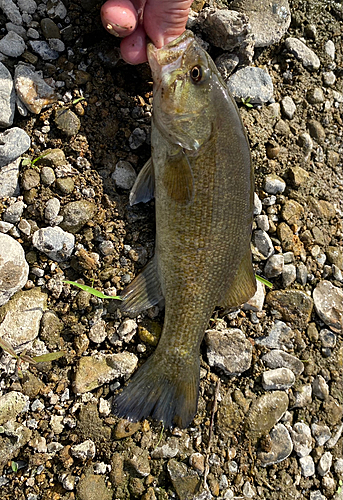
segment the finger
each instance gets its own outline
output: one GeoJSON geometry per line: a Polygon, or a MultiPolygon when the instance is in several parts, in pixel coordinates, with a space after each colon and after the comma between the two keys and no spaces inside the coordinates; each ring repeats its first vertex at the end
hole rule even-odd
{"type": "Polygon", "coordinates": [[[181,35],[185,29],[192,0],[151,0],[146,3],[144,14],[144,26],[147,34],[157,48],[159,48],[181,35]]]}
{"type": "Polygon", "coordinates": [[[101,16],[103,25],[107,31],[115,36],[125,37],[133,33],[137,26],[138,18],[137,11],[133,4],[130,0],[109,0],[101,7],[101,16]]]}
{"type": "Polygon", "coordinates": [[[139,64],[147,61],[146,46],[146,35],[143,26],[138,26],[136,30],[129,36],[123,39],[120,46],[122,57],[125,61],[131,64],[139,64]]]}

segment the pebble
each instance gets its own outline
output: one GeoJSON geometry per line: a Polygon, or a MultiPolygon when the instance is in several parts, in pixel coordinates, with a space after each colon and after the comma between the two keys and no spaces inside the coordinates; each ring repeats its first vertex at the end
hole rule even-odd
{"type": "Polygon", "coordinates": [[[293,442],[294,450],[300,458],[309,455],[312,449],[312,440],[310,427],[306,424],[302,422],[297,422],[293,427],[290,432],[291,437],[293,442]]]}
{"type": "Polygon", "coordinates": [[[145,142],[146,138],[146,133],[143,129],[139,128],[135,128],[131,134],[129,138],[129,145],[132,150],[136,150],[137,149],[145,142]]]}
{"type": "Polygon", "coordinates": [[[324,425],[318,425],[320,424],[313,423],[311,426],[312,434],[314,437],[318,446],[323,446],[331,437],[331,432],[328,426],[324,425]]]}
{"type": "Polygon", "coordinates": [[[268,234],[264,231],[260,230],[256,230],[253,234],[252,240],[253,244],[256,249],[258,253],[258,255],[262,260],[266,260],[267,259],[274,253],[274,249],[273,244],[268,234]]]}
{"type": "Polygon", "coordinates": [[[96,205],[92,202],[85,200],[78,200],[80,201],[71,202],[66,205],[63,209],[61,213],[63,217],[63,223],[61,224],[61,228],[70,233],[74,234],[80,231],[81,228],[89,221],[93,219],[96,213],[97,209],[96,205]]]}
{"type": "Polygon", "coordinates": [[[325,46],[324,46],[326,54],[333,60],[335,59],[335,45],[333,41],[332,40],[328,40],[325,44],[325,46]]]}
{"type": "Polygon", "coordinates": [[[107,335],[106,326],[106,322],[101,319],[98,321],[93,325],[92,325],[88,334],[89,339],[94,342],[99,344],[103,342],[106,339],[107,335]]]}
{"type": "Polygon", "coordinates": [[[275,254],[270,256],[266,262],[264,269],[264,273],[267,278],[272,278],[277,276],[281,274],[283,270],[284,266],[284,256],[281,254],[275,254]]]}
{"type": "Polygon", "coordinates": [[[331,331],[327,329],[322,329],[319,334],[319,337],[323,347],[332,348],[336,347],[336,335],[331,331]]]}
{"type": "Polygon", "coordinates": [[[335,265],[341,270],[343,270],[343,248],[331,246],[328,246],[326,250],[326,255],[330,263],[335,265]]]}
{"type": "Polygon", "coordinates": [[[20,128],[16,127],[8,129],[0,134],[0,168],[12,162],[18,158],[30,148],[31,142],[30,138],[26,132],[20,128]]]}
{"type": "Polygon", "coordinates": [[[14,116],[15,110],[15,103],[16,99],[13,82],[11,74],[6,67],[0,61],[0,127],[5,128],[10,127],[13,123],[14,116]]]}
{"type": "Polygon", "coordinates": [[[9,57],[15,57],[13,58],[20,57],[24,52],[26,47],[25,42],[22,37],[15,32],[10,30],[0,41],[0,52],[5,55],[9,57]]]}
{"type": "Polygon", "coordinates": [[[137,175],[134,169],[130,163],[126,161],[121,160],[116,164],[115,169],[111,176],[115,182],[117,187],[128,190],[132,188],[135,182],[137,175]]]}
{"type": "Polygon", "coordinates": [[[44,213],[45,219],[49,222],[53,221],[57,216],[59,214],[60,208],[60,202],[58,198],[52,198],[48,200],[46,204],[44,213]]]}
{"type": "Polygon", "coordinates": [[[131,375],[137,366],[138,359],[134,354],[126,352],[110,355],[104,355],[100,354],[93,356],[85,356],[80,359],[77,366],[73,386],[73,390],[75,394],[83,394],[103,385],[117,378],[131,375]]]}
{"type": "Polygon", "coordinates": [[[118,328],[117,333],[119,337],[119,338],[125,342],[130,342],[136,333],[137,329],[137,322],[132,319],[125,319],[118,328]]]}
{"type": "Polygon", "coordinates": [[[340,332],[343,319],[343,290],[335,286],[331,282],[323,280],[319,283],[313,292],[313,299],[316,312],[322,321],[336,332],[340,332]]]}
{"type": "Polygon", "coordinates": [[[335,461],[334,465],[334,469],[336,473],[336,474],[341,475],[343,474],[343,458],[339,458],[335,461]]]}
{"type": "Polygon", "coordinates": [[[92,474],[88,471],[87,473],[81,476],[76,488],[76,498],[79,500],[93,500],[97,499],[106,500],[112,500],[113,496],[113,491],[106,486],[105,478],[101,475],[96,474],[92,474]]]}
{"type": "Polygon", "coordinates": [[[60,53],[65,51],[65,45],[63,41],[58,38],[50,38],[48,42],[50,47],[53,51],[56,51],[60,53]]]}
{"type": "Polygon", "coordinates": [[[266,302],[274,309],[278,311],[281,315],[283,320],[289,322],[300,329],[305,328],[309,321],[310,321],[313,307],[313,300],[305,293],[299,290],[277,290],[269,292],[266,298],[266,302]]]}
{"type": "Polygon", "coordinates": [[[49,18],[45,18],[41,19],[40,24],[42,31],[43,34],[46,39],[54,38],[57,39],[61,37],[59,28],[58,27],[56,23],[49,18]]]}
{"type": "Polygon", "coordinates": [[[205,339],[207,347],[207,352],[208,362],[210,366],[213,366],[224,371],[226,375],[240,374],[250,368],[252,359],[252,345],[245,336],[241,330],[237,329],[227,329],[220,332],[213,330],[208,330],[206,333],[205,339]]]}
{"type": "Polygon", "coordinates": [[[52,61],[56,60],[60,56],[58,52],[50,48],[49,44],[45,41],[41,40],[32,40],[34,41],[29,41],[28,43],[32,50],[45,61],[52,61]]]}
{"type": "Polygon", "coordinates": [[[248,18],[245,14],[237,12],[233,10],[223,9],[212,12],[206,17],[203,28],[207,36],[211,41],[212,44],[227,51],[231,51],[243,44],[243,43],[251,31],[248,18]]]}
{"type": "Polygon", "coordinates": [[[265,390],[278,390],[289,389],[295,382],[295,378],[294,374],[290,369],[286,368],[278,368],[271,370],[267,371],[262,374],[262,385],[265,390]]]}
{"type": "Polygon", "coordinates": [[[23,190],[30,190],[33,188],[38,186],[40,182],[40,177],[39,173],[36,169],[32,168],[28,168],[30,169],[25,170],[22,176],[21,182],[23,190]]]}
{"type": "Polygon", "coordinates": [[[15,239],[8,235],[0,233],[0,306],[6,303],[10,298],[13,295],[25,285],[28,279],[29,267],[25,258],[25,254],[23,248],[15,239]]]}
{"type": "Polygon", "coordinates": [[[9,20],[13,23],[20,26],[22,25],[22,17],[18,8],[12,0],[2,0],[1,3],[1,9],[9,20]]]}
{"type": "Polygon", "coordinates": [[[237,0],[230,4],[230,8],[237,10],[247,15],[252,32],[254,36],[255,47],[263,47],[272,45],[278,42],[287,31],[291,21],[291,15],[288,0],[281,0],[276,4],[272,4],[268,1],[264,0],[256,4],[255,0],[237,0]]]}
{"type": "Polygon", "coordinates": [[[254,193],[254,207],[253,211],[254,215],[260,215],[262,211],[262,203],[257,194],[258,193],[254,193]]]}
{"type": "Polygon", "coordinates": [[[0,426],[9,420],[13,420],[21,413],[28,410],[29,401],[29,397],[24,395],[20,392],[15,391],[11,391],[1,396],[0,397],[0,426]]]}
{"type": "Polygon", "coordinates": [[[235,100],[239,102],[243,99],[250,99],[250,104],[261,104],[273,101],[273,85],[271,77],[266,70],[257,67],[247,66],[235,72],[228,80],[227,84],[230,91],[235,100]]]}
{"type": "Polygon", "coordinates": [[[296,279],[301,285],[305,285],[307,283],[308,277],[308,271],[306,266],[304,263],[300,262],[297,267],[296,272],[296,279]]]}
{"type": "Polygon", "coordinates": [[[286,183],[285,182],[282,178],[275,174],[271,174],[266,176],[264,184],[264,189],[266,193],[275,195],[281,193],[283,193],[286,187],[286,183]]]}
{"type": "Polygon", "coordinates": [[[256,286],[257,288],[255,294],[243,305],[243,309],[245,310],[249,310],[257,312],[262,311],[264,303],[266,293],[265,290],[265,285],[258,280],[256,280],[256,286]]]}
{"type": "Polygon", "coordinates": [[[83,460],[91,459],[95,457],[96,451],[95,443],[92,440],[88,439],[87,440],[77,445],[71,446],[70,451],[72,455],[76,458],[83,460]]]}
{"type": "Polygon", "coordinates": [[[336,81],[336,77],[333,71],[329,71],[327,72],[323,72],[322,77],[323,75],[323,82],[325,86],[330,86],[334,85],[335,81],[336,81]]]}
{"type": "Polygon", "coordinates": [[[193,499],[200,486],[200,479],[198,475],[195,471],[190,469],[183,463],[176,460],[172,458],[168,461],[167,466],[167,470],[169,474],[172,484],[177,494],[180,499],[193,499]]]}
{"type": "Polygon", "coordinates": [[[300,221],[304,214],[304,209],[302,205],[296,201],[291,199],[286,201],[282,209],[282,210],[281,214],[284,220],[290,225],[295,224],[299,224],[300,221]]]}
{"type": "Polygon", "coordinates": [[[9,232],[14,226],[13,224],[7,222],[1,221],[0,222],[0,232],[5,234],[9,232]]]}
{"type": "Polygon", "coordinates": [[[314,87],[316,88],[310,89],[307,93],[307,99],[310,104],[319,104],[324,102],[324,94],[322,88],[318,87],[314,87]]]}
{"type": "Polygon", "coordinates": [[[51,227],[49,226],[35,231],[32,237],[32,242],[33,246],[53,260],[57,262],[62,262],[69,259],[74,249],[75,243],[75,239],[74,235],[64,231],[59,227],[51,227]]]}
{"type": "Polygon", "coordinates": [[[258,345],[262,345],[271,349],[279,349],[292,348],[292,343],[293,333],[290,327],[281,321],[276,321],[270,331],[268,335],[257,339],[255,341],[258,345]]]}
{"type": "Polygon", "coordinates": [[[256,399],[251,405],[246,421],[246,434],[255,444],[258,440],[258,439],[270,431],[283,415],[287,409],[289,404],[287,393],[282,391],[272,391],[274,392],[269,392],[256,399]]]}
{"type": "Polygon", "coordinates": [[[39,333],[40,323],[43,313],[47,306],[47,295],[41,292],[39,288],[34,288],[30,290],[17,292],[8,303],[2,306],[2,316],[3,320],[0,326],[0,338],[2,337],[14,347],[17,353],[21,352],[30,348],[32,341],[36,339],[39,333]]]}
{"type": "Polygon", "coordinates": [[[58,129],[62,132],[69,137],[71,137],[75,135],[79,132],[81,125],[80,119],[77,116],[72,110],[65,108],[60,108],[56,110],[55,115],[54,121],[58,129]]]}
{"type": "Polygon", "coordinates": [[[322,494],[319,490],[314,491],[310,492],[310,500],[327,500],[327,498],[323,495],[322,494]]]}
{"type": "Polygon", "coordinates": [[[100,416],[106,417],[110,415],[111,413],[111,405],[109,401],[104,399],[100,397],[99,402],[99,412],[100,416]]]}
{"type": "Polygon", "coordinates": [[[259,215],[255,217],[255,221],[259,229],[264,230],[262,231],[268,232],[270,227],[268,217],[267,215],[259,215]]]}
{"type": "Polygon", "coordinates": [[[230,76],[239,63],[239,58],[237,55],[228,53],[224,53],[215,59],[215,63],[222,76],[225,81],[227,81],[230,76]]]}
{"type": "Polygon", "coordinates": [[[328,385],[325,380],[321,375],[317,375],[313,381],[312,386],[313,394],[320,399],[323,400],[327,399],[329,395],[329,389],[328,385]]]}
{"type": "Polygon", "coordinates": [[[243,486],[242,491],[244,498],[253,498],[256,494],[256,490],[254,489],[249,481],[246,481],[243,486]]]}
{"type": "Polygon", "coordinates": [[[18,182],[19,174],[19,167],[21,162],[21,158],[17,158],[17,159],[5,166],[0,169],[0,198],[5,197],[13,197],[19,195],[19,186],[18,182]]]}
{"type": "Polygon", "coordinates": [[[284,266],[282,273],[282,278],[283,286],[286,288],[290,286],[291,284],[295,282],[296,278],[296,269],[295,265],[291,264],[288,264],[284,266]]]}
{"type": "Polygon", "coordinates": [[[29,28],[26,33],[28,38],[36,40],[38,40],[40,36],[38,31],[36,29],[30,28],[29,28]]]}
{"type": "Polygon", "coordinates": [[[275,349],[262,356],[262,360],[268,367],[273,369],[278,368],[287,368],[291,370],[296,375],[300,375],[304,370],[304,364],[299,359],[292,355],[282,350],[278,349],[275,349]]]}
{"type": "Polygon", "coordinates": [[[323,143],[325,139],[326,135],[325,130],[319,121],[312,119],[307,122],[307,126],[311,137],[317,141],[319,143],[323,143]]]}
{"type": "Polygon", "coordinates": [[[290,37],[285,40],[285,45],[288,50],[302,63],[304,67],[310,70],[315,70],[319,69],[320,65],[320,61],[317,55],[301,41],[296,38],[290,37]]]}
{"type": "Polygon", "coordinates": [[[194,453],[192,453],[189,458],[189,463],[193,469],[199,473],[201,476],[204,472],[205,468],[205,456],[198,452],[194,453]]]}
{"type": "Polygon", "coordinates": [[[296,106],[293,100],[290,96],[285,96],[281,101],[281,109],[283,113],[287,119],[292,120],[296,111],[296,106]]]}
{"type": "Polygon", "coordinates": [[[298,390],[298,391],[295,392],[295,400],[293,406],[295,408],[303,408],[311,404],[312,400],[312,386],[309,384],[305,384],[307,385],[300,386],[298,390]]]}
{"type": "Polygon", "coordinates": [[[75,183],[72,177],[63,177],[57,179],[55,184],[57,189],[63,194],[71,194],[73,191],[75,187],[75,183]]]}
{"type": "Polygon", "coordinates": [[[261,452],[257,455],[261,461],[261,465],[265,467],[265,466],[275,464],[280,462],[286,459],[292,452],[293,448],[293,444],[289,433],[286,427],[283,424],[279,423],[271,430],[270,435],[270,451],[266,452],[261,452]]]}
{"type": "Polygon", "coordinates": [[[25,219],[22,218],[18,224],[17,227],[24,235],[29,236],[30,236],[31,232],[31,226],[29,222],[25,219]]]}
{"type": "Polygon", "coordinates": [[[64,20],[67,15],[67,10],[65,6],[61,0],[53,0],[47,4],[47,14],[50,18],[60,20],[64,20]]]}
{"type": "Polygon", "coordinates": [[[140,431],[141,426],[140,422],[131,422],[125,419],[120,419],[114,430],[114,439],[118,440],[121,439],[129,437],[136,433],[139,429],[140,431]]]}
{"type": "Polygon", "coordinates": [[[302,149],[305,155],[304,160],[307,161],[310,157],[311,152],[313,148],[313,142],[311,136],[306,132],[300,134],[297,142],[298,144],[302,149]]]}
{"type": "Polygon", "coordinates": [[[44,107],[57,101],[57,98],[53,88],[46,83],[41,76],[28,66],[23,64],[18,64],[15,69],[15,73],[14,77],[15,87],[18,96],[30,112],[38,115],[44,107]]]}
{"type": "Polygon", "coordinates": [[[299,459],[299,463],[301,468],[301,472],[304,477],[309,477],[314,475],[315,473],[315,465],[313,459],[310,455],[306,455],[308,456],[303,456],[299,459]]]}
{"type": "Polygon", "coordinates": [[[42,167],[40,173],[40,178],[43,185],[48,186],[49,186],[55,182],[56,177],[54,171],[51,167],[42,167]]]}

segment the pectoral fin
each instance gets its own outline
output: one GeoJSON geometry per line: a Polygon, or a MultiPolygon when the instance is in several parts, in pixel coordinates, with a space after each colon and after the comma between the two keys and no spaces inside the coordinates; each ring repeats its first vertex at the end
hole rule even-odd
{"type": "Polygon", "coordinates": [[[225,296],[218,306],[224,309],[228,309],[239,306],[249,300],[256,292],[256,280],[252,264],[250,247],[241,262],[234,280],[230,285],[225,296]]]}
{"type": "Polygon", "coordinates": [[[176,202],[186,206],[193,200],[194,194],[194,179],[189,159],[184,151],[180,151],[177,155],[168,157],[165,167],[163,177],[163,184],[168,194],[168,196],[176,202]]]}
{"type": "Polygon", "coordinates": [[[157,304],[163,300],[163,295],[160,281],[157,269],[157,260],[155,256],[145,267],[141,273],[125,288],[122,297],[121,309],[132,314],[136,314],[157,304]]]}
{"type": "Polygon", "coordinates": [[[152,164],[152,159],[150,158],[145,164],[141,170],[138,176],[130,193],[129,201],[131,206],[141,202],[145,203],[151,200],[154,196],[155,181],[153,165],[152,164]]]}

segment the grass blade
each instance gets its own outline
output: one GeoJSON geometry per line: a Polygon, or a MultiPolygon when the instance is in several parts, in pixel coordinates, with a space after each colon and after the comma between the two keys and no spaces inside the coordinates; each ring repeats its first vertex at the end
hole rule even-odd
{"type": "Polygon", "coordinates": [[[269,281],[262,277],[258,275],[255,275],[255,278],[269,288],[272,289],[273,287],[272,283],[269,282],[269,281]]]}
{"type": "Polygon", "coordinates": [[[63,280],[64,283],[73,285],[81,289],[82,290],[87,292],[99,298],[104,299],[110,299],[121,300],[123,299],[119,296],[112,296],[106,295],[102,292],[95,289],[89,286],[85,285],[72,281],[63,280]]]}

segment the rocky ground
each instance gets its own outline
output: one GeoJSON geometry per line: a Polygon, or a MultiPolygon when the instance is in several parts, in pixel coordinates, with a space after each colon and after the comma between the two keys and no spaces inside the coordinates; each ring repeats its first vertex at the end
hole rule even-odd
{"type": "Polygon", "coordinates": [[[135,318],[122,317],[116,301],[96,297],[62,281],[75,280],[114,296],[125,287],[154,253],[154,203],[128,207],[128,191],[148,157],[153,86],[148,65],[132,67],[121,61],[116,41],[102,29],[99,15],[100,1],[0,0],[0,217],[0,414],[0,496],[4,500],[174,499],[248,498],[326,500],[343,498],[342,417],[342,318],[343,302],[342,195],[343,11],[342,2],[285,0],[271,6],[268,1],[195,1],[188,25],[202,38],[236,98],[249,138],[256,175],[255,217],[252,242],[256,272],[273,283],[272,291],[259,284],[258,294],[241,309],[230,313],[215,310],[201,350],[201,380],[198,413],[189,429],[170,431],[151,419],[137,424],[119,420],[111,414],[111,398],[135,369],[154,351],[163,322],[163,312],[155,308],[135,318]],[[45,362],[28,363],[30,358],[42,355],[45,362]],[[59,359],[49,360],[47,353],[64,353],[59,359]]]}

